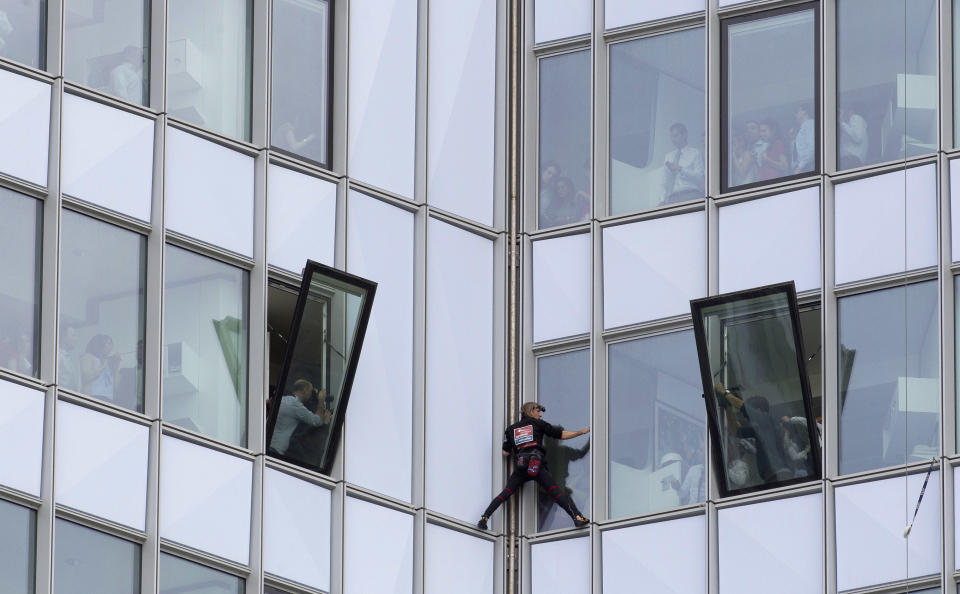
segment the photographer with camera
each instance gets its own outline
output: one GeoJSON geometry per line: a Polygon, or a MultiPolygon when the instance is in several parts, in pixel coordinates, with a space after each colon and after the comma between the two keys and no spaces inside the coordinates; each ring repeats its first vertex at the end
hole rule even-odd
{"type": "Polygon", "coordinates": [[[301,423],[309,426],[318,427],[329,423],[332,417],[331,413],[323,407],[318,407],[317,413],[311,412],[306,403],[312,399],[316,392],[311,382],[304,379],[298,379],[293,383],[292,390],[293,394],[284,395],[280,402],[270,447],[271,453],[278,455],[286,454],[295,430],[301,423]]]}

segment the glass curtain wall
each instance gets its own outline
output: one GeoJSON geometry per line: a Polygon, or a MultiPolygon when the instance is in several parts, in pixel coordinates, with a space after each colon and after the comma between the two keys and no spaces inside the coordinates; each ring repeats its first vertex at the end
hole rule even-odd
{"type": "Polygon", "coordinates": [[[0,592],[22,592],[26,594],[33,594],[35,590],[36,511],[0,499],[0,524],[3,528],[0,532],[0,592]]]}
{"type": "Polygon", "coordinates": [[[23,63],[28,66],[41,69],[45,67],[46,23],[46,14],[47,4],[46,0],[0,0],[0,57],[23,63]]]}
{"type": "Polygon", "coordinates": [[[140,592],[140,545],[120,539],[62,519],[56,519],[56,540],[54,554],[55,594],[85,594],[96,592],[115,594],[136,594],[140,592]]]}

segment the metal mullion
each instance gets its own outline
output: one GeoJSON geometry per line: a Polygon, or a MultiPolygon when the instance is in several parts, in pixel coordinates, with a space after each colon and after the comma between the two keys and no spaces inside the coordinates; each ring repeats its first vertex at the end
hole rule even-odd
{"type": "MultiPolygon", "coordinates": [[[[528,236],[522,236],[514,248],[520,250],[519,259],[521,268],[519,277],[521,286],[516,316],[520,315],[517,339],[519,343],[518,359],[522,362],[517,371],[517,401],[511,409],[508,403],[503,428],[520,418],[520,404],[528,399],[539,401],[538,384],[538,357],[533,345],[534,315],[534,304],[533,281],[534,274],[533,249],[533,240],[528,236]]],[[[527,493],[537,489],[526,489],[521,492],[517,503],[520,513],[519,533],[515,553],[518,559],[525,559],[522,535],[536,532],[537,505],[535,493],[527,493]]],[[[501,480],[504,485],[510,473],[510,465],[494,464],[494,495],[499,491],[496,487],[501,480]]],[[[520,571],[521,593],[523,589],[524,572],[520,571]]],[[[509,507],[503,506],[505,517],[509,507]]]]}
{"type": "Polygon", "coordinates": [[[271,10],[273,2],[269,1],[252,2],[251,77],[251,87],[250,140],[254,145],[266,147],[270,146],[269,125],[270,118],[271,80],[271,10]]]}
{"type": "Polygon", "coordinates": [[[953,89],[955,82],[953,58],[954,45],[953,34],[953,3],[949,0],[941,0],[939,4],[939,84],[940,89],[938,110],[940,115],[939,142],[938,146],[943,150],[948,150],[957,144],[957,140],[954,136],[954,128],[955,122],[953,89]]]}
{"type": "Polygon", "coordinates": [[[349,87],[348,67],[349,59],[349,2],[345,0],[332,0],[333,13],[332,28],[333,41],[329,84],[332,90],[331,115],[328,130],[332,136],[328,158],[332,172],[339,176],[345,175],[347,170],[347,134],[349,87]]]}
{"type": "Polygon", "coordinates": [[[954,277],[951,270],[952,260],[951,208],[949,161],[941,152],[939,156],[938,179],[938,220],[939,290],[939,316],[941,404],[940,442],[941,446],[940,474],[941,504],[941,573],[943,577],[942,587],[945,591],[949,577],[955,568],[954,478],[945,458],[956,451],[957,440],[955,351],[956,338],[954,277]]]}
{"type": "Polygon", "coordinates": [[[428,241],[427,232],[428,214],[426,208],[422,207],[415,212],[414,219],[413,320],[413,337],[412,436],[411,502],[415,508],[425,506],[426,474],[425,466],[426,446],[425,440],[426,420],[426,324],[427,302],[426,288],[427,278],[427,249],[428,241]]]}
{"type": "Polygon", "coordinates": [[[53,0],[46,0],[45,5],[46,15],[44,52],[43,69],[55,76],[62,76],[63,67],[64,25],[64,15],[65,11],[63,7],[64,2],[53,0]]]}

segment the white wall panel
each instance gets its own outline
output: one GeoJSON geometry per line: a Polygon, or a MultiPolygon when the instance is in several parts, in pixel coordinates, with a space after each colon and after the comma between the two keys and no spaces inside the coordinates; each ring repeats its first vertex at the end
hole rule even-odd
{"type": "Polygon", "coordinates": [[[951,246],[952,260],[956,261],[960,260],[960,159],[950,160],[951,225],[951,246]]]}
{"type": "Polygon", "coordinates": [[[266,572],[325,591],[330,590],[331,536],[331,492],[327,489],[267,467],[264,477],[263,542],[264,568],[266,572]]]}
{"type": "Polygon", "coordinates": [[[795,280],[797,292],[817,288],[821,285],[820,254],[820,204],[818,188],[808,188],[783,194],[719,208],[719,288],[722,293],[786,281],[795,280]]]}
{"type": "Polygon", "coordinates": [[[148,462],[149,428],[63,401],[57,403],[57,421],[56,425],[57,445],[55,452],[56,502],[93,515],[139,530],[145,530],[145,523],[148,462]]]}
{"type": "Polygon", "coordinates": [[[249,559],[251,500],[252,488],[252,462],[171,437],[163,437],[161,441],[160,464],[159,529],[161,537],[246,565],[249,559]]]}
{"type": "Polygon", "coordinates": [[[494,590],[494,542],[431,524],[427,524],[425,532],[425,565],[424,588],[425,594],[492,594],[494,590]]]}
{"type": "Polygon", "coordinates": [[[5,460],[0,466],[0,485],[40,497],[43,439],[44,393],[9,382],[0,380],[0,460],[5,460]]]}
{"type": "Polygon", "coordinates": [[[488,225],[493,225],[496,80],[496,27],[497,5],[496,0],[448,0],[429,2],[428,165],[428,201],[435,206],[488,225]]]}
{"type": "Polygon", "coordinates": [[[682,314],[689,313],[689,300],[704,296],[706,292],[705,218],[703,211],[606,228],[603,232],[604,320],[605,329],[682,314]]]}
{"type": "Polygon", "coordinates": [[[718,514],[719,548],[719,576],[721,593],[748,594],[767,594],[770,584],[776,583],[778,594],[819,594],[822,590],[822,495],[815,494],[806,496],[723,509],[718,514]],[[744,559],[749,559],[749,567],[745,567],[744,559]]]}
{"type": "Polygon", "coordinates": [[[153,178],[154,124],[152,120],[65,93],[63,103],[62,156],[61,176],[64,193],[144,221],[150,221],[153,178]]]}
{"type": "Polygon", "coordinates": [[[276,165],[270,165],[268,173],[267,208],[267,257],[270,264],[301,275],[307,258],[333,267],[335,246],[337,185],[331,182],[299,173],[276,165]]]}
{"type": "Polygon", "coordinates": [[[417,0],[353,0],[350,4],[348,130],[348,168],[350,177],[413,199],[416,99],[417,0]]]}
{"type": "Polygon", "coordinates": [[[348,497],[346,501],[344,521],[344,581],[343,590],[345,594],[410,594],[413,589],[413,516],[360,500],[348,497]]]}
{"type": "Polygon", "coordinates": [[[592,2],[588,0],[535,0],[534,19],[535,35],[535,43],[539,43],[590,33],[592,24],[592,2]]]}
{"type": "Polygon", "coordinates": [[[591,551],[589,538],[575,538],[531,545],[531,568],[532,594],[580,594],[591,591],[591,551]]]}
{"type": "Polygon", "coordinates": [[[705,10],[705,0],[672,0],[668,2],[661,0],[605,0],[605,28],[610,29],[705,10]]]}
{"type": "Polygon", "coordinates": [[[661,594],[702,594],[706,589],[706,542],[705,519],[702,515],[688,518],[667,521],[602,532],[602,576],[604,594],[635,594],[638,590],[638,584],[642,584],[644,590],[661,594]]]}
{"type": "Polygon", "coordinates": [[[42,186],[47,186],[51,99],[51,88],[49,84],[3,70],[0,70],[0,114],[0,167],[0,172],[42,186]]]}
{"type": "Polygon", "coordinates": [[[346,418],[344,459],[346,479],[350,482],[407,501],[411,500],[412,476],[413,360],[413,316],[414,214],[357,192],[349,194],[347,226],[347,270],[354,274],[375,280],[378,286],[358,365],[346,418]],[[366,455],[371,443],[389,444],[373,456],[366,455]]]}
{"type": "Polygon", "coordinates": [[[168,128],[166,136],[165,223],[169,229],[246,256],[253,255],[253,223],[254,159],[209,141],[174,128],[168,128]]]}
{"type": "Polygon", "coordinates": [[[461,519],[474,521],[492,497],[491,473],[493,388],[492,381],[493,324],[493,242],[447,224],[432,219],[428,222],[426,364],[426,503],[428,508],[461,519]]]}
{"type": "Polygon", "coordinates": [[[592,285],[591,278],[591,235],[587,233],[533,242],[533,279],[534,341],[537,342],[589,332],[592,285]]]}

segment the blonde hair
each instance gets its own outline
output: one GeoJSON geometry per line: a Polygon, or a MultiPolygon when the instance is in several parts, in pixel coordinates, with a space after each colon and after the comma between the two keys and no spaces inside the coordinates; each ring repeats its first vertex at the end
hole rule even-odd
{"type": "Polygon", "coordinates": [[[536,402],[526,402],[522,405],[521,410],[522,414],[528,416],[532,416],[533,411],[541,406],[536,402]]]}

